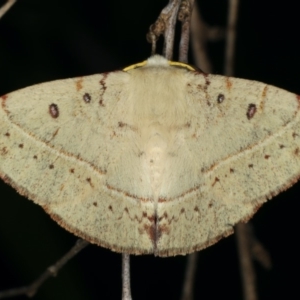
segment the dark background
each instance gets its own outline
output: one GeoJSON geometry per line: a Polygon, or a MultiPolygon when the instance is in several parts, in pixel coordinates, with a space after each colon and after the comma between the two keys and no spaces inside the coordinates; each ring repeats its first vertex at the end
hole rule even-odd
{"type": "MultiPolygon", "coordinates": [[[[20,0],[0,21],[0,95],[36,83],[57,79],[85,75],[117,69],[145,59],[150,55],[150,45],[146,42],[145,35],[149,27],[167,1],[151,0],[111,0],[107,1],[76,0],[20,0]]],[[[236,76],[265,82],[300,94],[300,54],[298,1],[243,0],[239,9],[236,55],[236,76]]],[[[40,207],[21,197],[10,187],[0,181],[0,290],[28,284],[70,248],[77,238],[62,229],[46,215],[40,207]]],[[[260,299],[290,299],[299,297],[298,275],[300,264],[299,228],[300,188],[299,183],[263,206],[252,220],[257,237],[261,240],[270,254],[273,262],[273,269],[268,272],[255,262],[260,299]]],[[[121,299],[121,255],[96,246],[90,246],[75,258],[53,279],[44,284],[34,299],[121,299]]],[[[200,252],[195,295],[195,299],[217,299],[222,296],[228,299],[241,299],[242,294],[235,237],[231,236],[200,252]]],[[[132,257],[132,287],[133,299],[180,299],[186,257],[156,258],[151,256],[132,257]]],[[[199,3],[204,19],[211,25],[225,26],[227,12],[227,0],[204,0],[199,3]]],[[[223,70],[224,41],[209,44],[209,53],[214,66],[214,72],[221,74],[223,70]]]]}

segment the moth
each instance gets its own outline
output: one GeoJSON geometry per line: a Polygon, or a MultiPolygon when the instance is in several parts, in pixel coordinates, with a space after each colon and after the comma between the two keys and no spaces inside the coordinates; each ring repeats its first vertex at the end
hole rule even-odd
{"type": "Polygon", "coordinates": [[[81,238],[114,251],[132,254],[153,254],[157,256],[184,255],[204,248],[231,234],[236,223],[248,220],[264,202],[293,185],[300,178],[300,121],[299,116],[300,98],[295,94],[260,82],[203,73],[186,64],[171,62],[156,54],[147,60],[120,71],[43,83],[16,91],[1,97],[0,122],[0,177],[20,193],[42,206],[47,213],[63,227],[81,238]]]}

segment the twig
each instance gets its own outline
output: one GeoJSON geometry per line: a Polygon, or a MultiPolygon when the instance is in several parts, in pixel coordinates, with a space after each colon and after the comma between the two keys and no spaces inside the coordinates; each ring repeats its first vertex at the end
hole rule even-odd
{"type": "MultiPolygon", "coordinates": [[[[210,30],[206,24],[202,21],[198,9],[197,4],[192,1],[189,3],[191,10],[189,16],[189,23],[186,22],[182,24],[182,29],[179,56],[179,61],[186,62],[184,56],[187,55],[187,50],[181,48],[189,44],[185,39],[189,32],[190,31],[183,27],[187,25],[191,28],[191,33],[192,35],[191,40],[193,47],[193,52],[196,64],[202,68],[205,72],[211,72],[211,65],[208,57],[206,54],[206,41],[210,35],[208,32],[210,30]]],[[[195,278],[197,267],[197,263],[199,254],[200,253],[196,252],[187,256],[187,263],[186,267],[181,300],[193,300],[193,295],[195,278]]],[[[218,32],[215,29],[214,32],[218,32]]]]}
{"type": "Polygon", "coordinates": [[[256,237],[253,231],[253,227],[251,223],[247,223],[248,234],[250,242],[250,248],[252,257],[258,262],[266,269],[268,270],[272,268],[272,263],[271,258],[269,253],[260,242],[256,237]]]}
{"type": "MultiPolygon", "coordinates": [[[[251,238],[249,234],[249,228],[247,224],[239,223],[236,227],[236,236],[237,240],[239,257],[240,265],[240,270],[243,283],[244,300],[256,300],[257,296],[255,279],[255,273],[252,260],[251,249],[251,238]]],[[[233,61],[234,55],[236,32],[236,26],[238,10],[238,0],[230,0],[229,4],[228,19],[226,38],[225,61],[225,66],[224,71],[226,76],[232,76],[234,67],[233,61]]]]}
{"type": "Polygon", "coordinates": [[[122,300],[132,300],[130,282],[130,255],[128,254],[122,254],[122,300]]]}
{"type": "Polygon", "coordinates": [[[249,237],[247,224],[239,223],[236,227],[236,234],[240,264],[240,270],[243,282],[244,300],[257,300],[256,288],[255,281],[255,274],[251,258],[250,246],[250,242],[249,237]]]}
{"type": "Polygon", "coordinates": [[[194,4],[194,0],[182,0],[182,1],[178,14],[178,20],[182,22],[181,35],[179,50],[179,61],[182,62],[187,63],[188,61],[188,50],[189,46],[190,30],[190,22],[194,4]]]}
{"type": "MultiPolygon", "coordinates": [[[[255,284],[255,275],[252,262],[252,255],[264,266],[267,268],[271,268],[271,261],[268,253],[257,240],[254,235],[249,233],[249,224],[238,224],[236,230],[238,243],[240,262],[241,275],[243,279],[244,293],[245,300],[252,300],[257,299],[255,284]]],[[[196,64],[202,68],[205,72],[211,72],[211,64],[207,55],[206,44],[208,40],[219,38],[224,34],[219,30],[211,30],[203,21],[195,3],[191,26],[193,52],[196,64]]],[[[225,76],[233,75],[233,60],[235,52],[234,50],[236,34],[236,26],[237,16],[238,0],[231,0],[230,4],[228,20],[228,26],[226,34],[227,39],[226,43],[225,68],[225,76]]]]}
{"type": "Polygon", "coordinates": [[[230,0],[229,4],[228,21],[226,33],[226,39],[225,60],[225,65],[224,74],[228,76],[233,76],[234,64],[235,47],[236,31],[236,27],[238,12],[238,8],[239,0],[230,0]]]}
{"type": "MultiPolygon", "coordinates": [[[[249,234],[249,228],[247,224],[239,223],[236,227],[236,236],[237,240],[239,257],[240,265],[240,270],[243,283],[244,300],[256,300],[257,296],[255,280],[255,274],[252,260],[251,249],[251,237],[249,234]]],[[[238,10],[238,0],[230,0],[229,4],[228,19],[226,38],[225,61],[224,65],[224,69],[225,75],[229,76],[233,75],[234,66],[233,61],[235,50],[236,26],[238,10]]]]}
{"type": "MultiPolygon", "coordinates": [[[[182,22],[182,26],[180,43],[179,50],[179,61],[186,63],[188,62],[188,51],[190,34],[191,18],[193,12],[194,4],[194,0],[183,0],[178,14],[178,20],[182,22]]],[[[181,300],[193,300],[193,295],[195,278],[197,267],[198,253],[196,252],[187,256],[187,263],[186,267],[182,293],[181,300]]]]}
{"type": "Polygon", "coordinates": [[[252,258],[255,258],[264,268],[269,269],[272,267],[271,259],[269,253],[265,249],[262,244],[258,241],[253,232],[251,224],[249,223],[245,224],[241,223],[236,226],[236,235],[238,246],[240,265],[241,274],[243,282],[244,300],[254,300],[258,299],[256,288],[256,284],[255,280],[256,278],[253,265],[252,258]]]}
{"type": "Polygon", "coordinates": [[[198,254],[199,253],[195,252],[187,256],[187,266],[186,266],[184,282],[181,300],[193,300],[193,294],[195,277],[197,268],[198,254]]]}
{"type": "Polygon", "coordinates": [[[161,12],[155,23],[150,26],[149,31],[147,35],[147,39],[152,45],[152,54],[155,54],[156,50],[156,43],[160,35],[164,34],[163,56],[170,60],[172,59],[173,55],[173,49],[175,30],[175,25],[177,18],[178,11],[180,6],[181,0],[169,0],[168,4],[161,12]]]}
{"type": "Polygon", "coordinates": [[[6,12],[15,4],[17,0],[8,0],[6,4],[3,5],[0,9],[0,20],[6,12]]]}
{"type": "Polygon", "coordinates": [[[0,299],[8,298],[21,295],[25,295],[28,297],[34,296],[43,283],[48,279],[57,275],[58,271],[72,258],[89,244],[86,240],[78,239],[75,245],[60,259],[53,265],[47,268],[45,272],[40,275],[35,281],[28,286],[21,287],[8,290],[0,292],[0,299]]]}
{"type": "Polygon", "coordinates": [[[207,43],[210,41],[216,41],[224,38],[224,30],[218,27],[211,27],[206,24],[202,19],[201,14],[199,11],[197,3],[195,1],[191,21],[191,42],[195,64],[203,71],[207,73],[211,73],[212,69],[210,60],[207,54],[207,43]]]}

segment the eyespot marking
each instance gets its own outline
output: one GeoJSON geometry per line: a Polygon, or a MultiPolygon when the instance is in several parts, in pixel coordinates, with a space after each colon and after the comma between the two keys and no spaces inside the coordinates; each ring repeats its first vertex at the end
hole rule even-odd
{"type": "Polygon", "coordinates": [[[58,118],[59,114],[59,110],[57,104],[51,103],[53,104],[49,105],[49,112],[52,118],[58,118]]]}

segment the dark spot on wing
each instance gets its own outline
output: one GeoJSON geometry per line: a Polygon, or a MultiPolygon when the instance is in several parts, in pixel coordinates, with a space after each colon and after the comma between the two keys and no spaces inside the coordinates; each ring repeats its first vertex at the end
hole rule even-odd
{"type": "Polygon", "coordinates": [[[266,84],[265,86],[262,93],[262,99],[264,99],[265,98],[267,93],[268,87],[266,84]]]}
{"type": "Polygon", "coordinates": [[[106,84],[106,82],[105,82],[108,75],[108,72],[102,74],[103,76],[101,80],[100,81],[100,85],[101,85],[103,90],[105,91],[107,87],[106,84]]]}
{"type": "Polygon", "coordinates": [[[226,87],[229,91],[230,90],[232,86],[232,82],[230,81],[229,77],[226,77],[226,87]]]}
{"type": "Polygon", "coordinates": [[[153,244],[156,244],[156,226],[154,224],[148,225],[145,224],[144,226],[144,230],[148,235],[153,244]]]}
{"type": "Polygon", "coordinates": [[[246,115],[248,119],[249,120],[253,118],[256,112],[257,111],[256,106],[255,104],[249,104],[248,107],[246,115]]]}
{"type": "Polygon", "coordinates": [[[215,177],[215,179],[212,185],[213,186],[218,182],[220,181],[218,177],[215,177]]]}
{"type": "Polygon", "coordinates": [[[225,99],[225,98],[224,94],[219,94],[217,97],[217,101],[218,103],[222,103],[225,99]]]}
{"type": "Polygon", "coordinates": [[[76,82],[76,90],[79,91],[82,89],[82,84],[83,78],[79,78],[76,82]]]}
{"type": "Polygon", "coordinates": [[[91,178],[86,178],[86,181],[91,185],[89,186],[94,187],[93,182],[92,184],[91,178]]]}
{"type": "Polygon", "coordinates": [[[100,98],[99,102],[100,106],[105,106],[103,99],[103,97],[107,88],[106,83],[106,79],[108,75],[108,73],[104,73],[102,74],[103,76],[99,83],[100,83],[101,87],[102,86],[100,98]]]}
{"type": "Polygon", "coordinates": [[[91,97],[89,93],[85,93],[83,96],[83,101],[84,99],[85,103],[90,103],[91,101],[91,97]]]}
{"type": "Polygon", "coordinates": [[[58,118],[59,114],[59,110],[57,105],[53,103],[49,106],[49,112],[53,119],[54,118],[58,118]]]}
{"type": "Polygon", "coordinates": [[[156,247],[157,242],[163,234],[168,235],[170,231],[169,225],[168,227],[165,223],[164,225],[160,226],[157,227],[156,238],[155,249],[157,246],[156,247]]]}
{"type": "MultiPolygon", "coordinates": [[[[161,203],[167,202],[167,199],[165,198],[160,198],[159,197],[158,202],[161,203]]],[[[153,162],[153,161],[152,160],[152,162],[153,162]]]]}
{"type": "Polygon", "coordinates": [[[167,212],[164,212],[162,216],[158,218],[158,222],[160,222],[164,219],[168,219],[168,215],[167,212]]]}
{"type": "Polygon", "coordinates": [[[205,80],[205,87],[206,91],[211,82],[210,81],[208,77],[209,75],[204,73],[200,73],[204,76],[205,80]]]}
{"type": "Polygon", "coordinates": [[[211,82],[210,81],[208,77],[208,74],[203,73],[202,75],[204,76],[205,82],[204,90],[206,97],[206,104],[209,106],[211,106],[211,104],[209,100],[208,93],[208,88],[211,82]]]}

